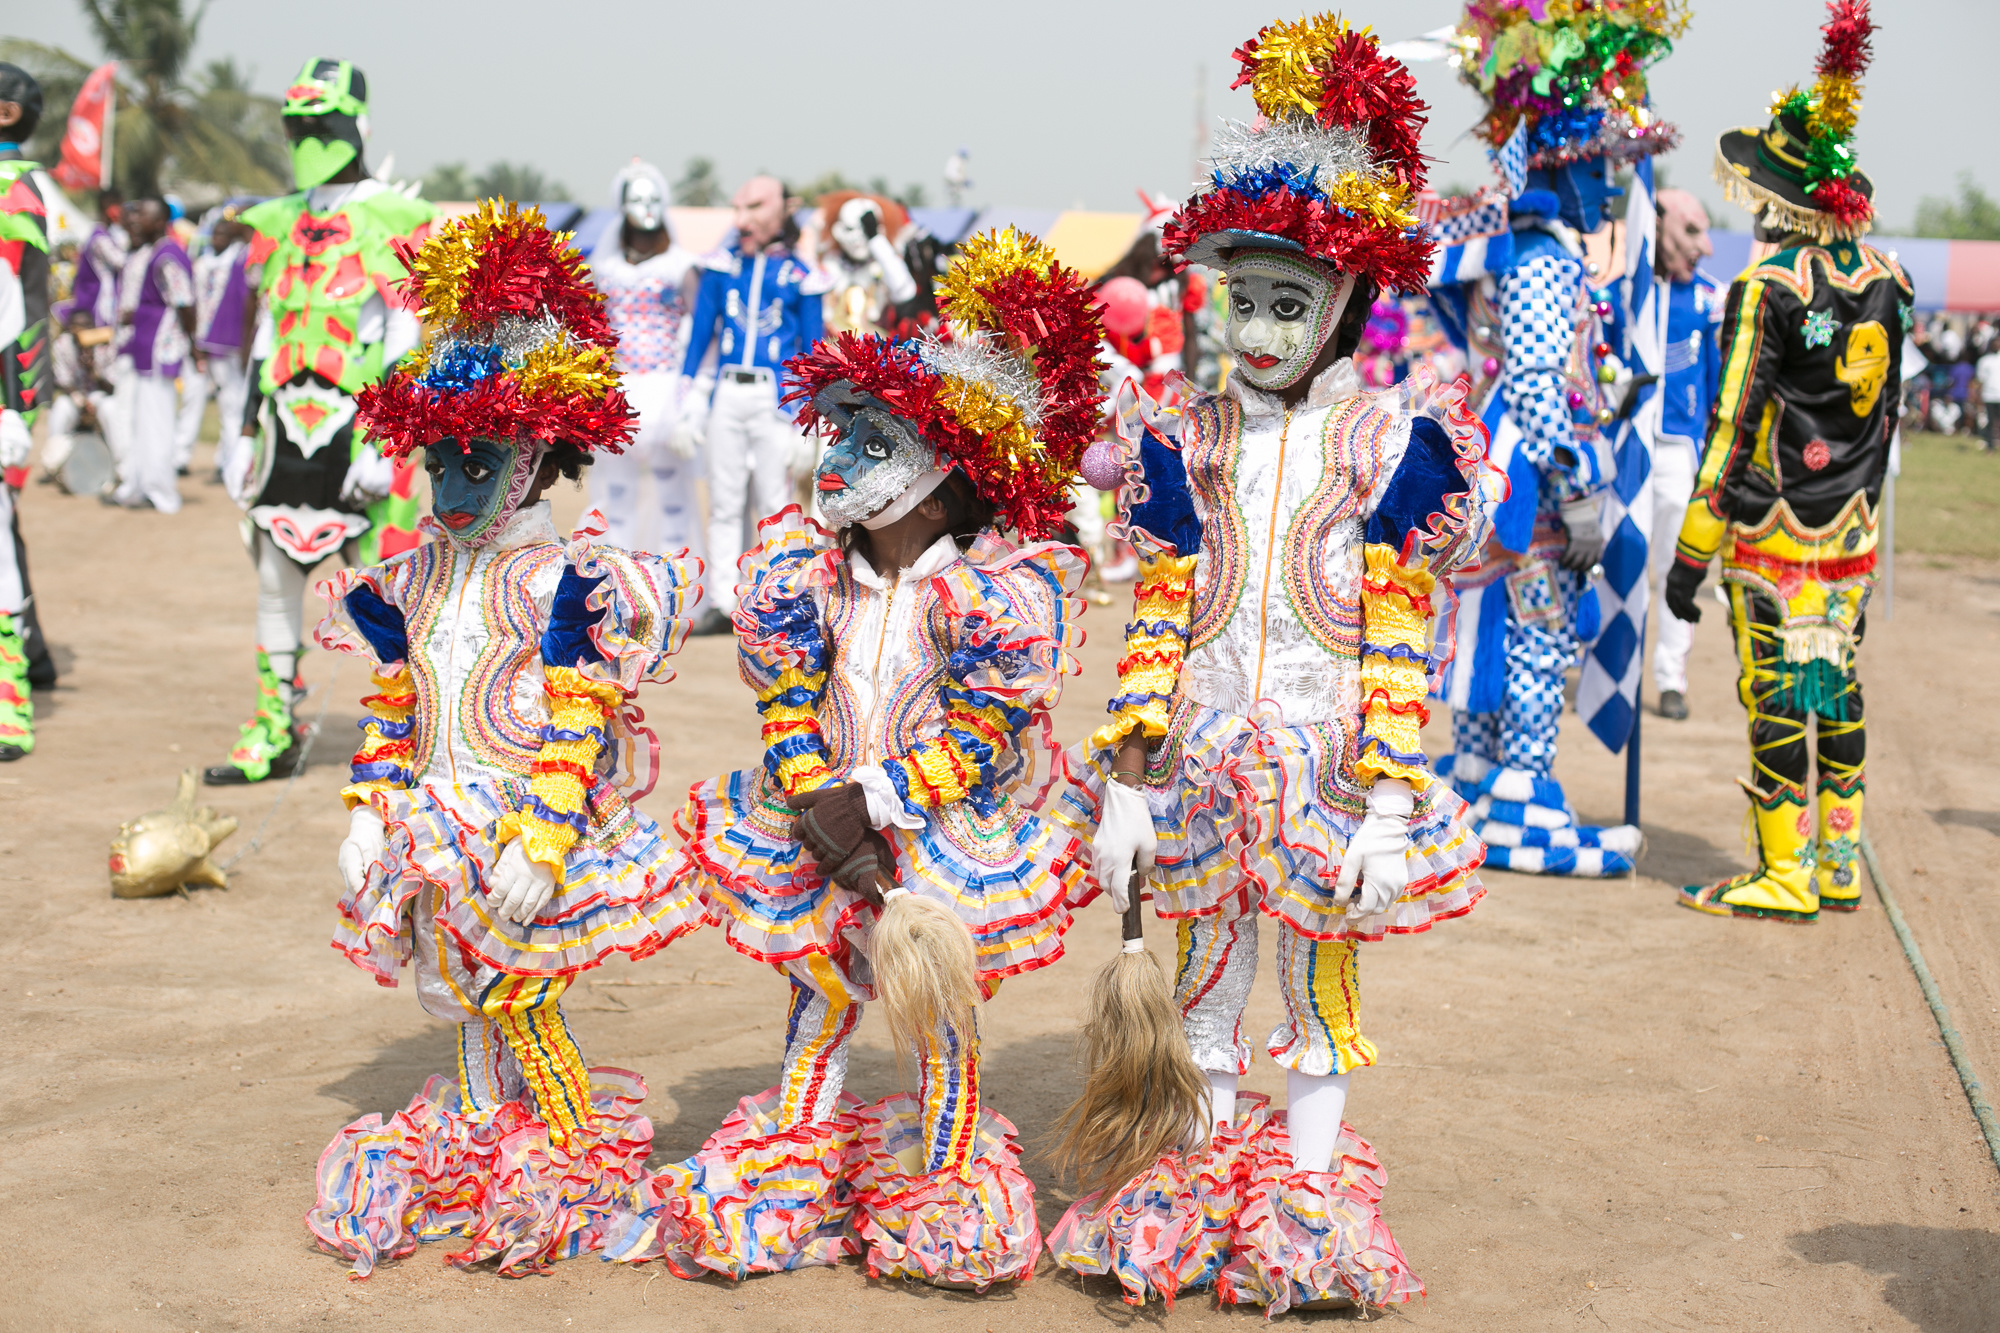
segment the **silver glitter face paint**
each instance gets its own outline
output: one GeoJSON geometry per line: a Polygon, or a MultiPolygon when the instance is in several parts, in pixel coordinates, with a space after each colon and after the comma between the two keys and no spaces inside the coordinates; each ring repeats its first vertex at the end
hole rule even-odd
{"type": "Polygon", "coordinates": [[[906,421],[881,408],[869,407],[856,410],[821,462],[816,481],[820,507],[827,519],[837,527],[845,527],[874,516],[895,501],[912,483],[936,468],[935,452],[906,421]]]}

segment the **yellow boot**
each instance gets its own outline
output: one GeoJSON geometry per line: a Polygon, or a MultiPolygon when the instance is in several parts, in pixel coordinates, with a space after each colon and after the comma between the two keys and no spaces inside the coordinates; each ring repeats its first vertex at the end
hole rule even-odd
{"type": "Polygon", "coordinates": [[[1856,911],[1860,905],[1859,864],[1859,840],[1863,799],[1863,785],[1857,780],[1851,793],[1843,794],[1835,783],[1823,780],[1817,793],[1818,809],[1818,841],[1817,874],[1821,905],[1825,910],[1856,911]]]}
{"type": "Polygon", "coordinates": [[[1746,781],[1743,785],[1751,797],[1759,841],[1760,863],[1758,870],[1707,886],[1689,886],[1680,890],[1679,901],[1685,906],[1711,914],[1773,918],[1803,923],[1816,920],[1819,901],[1813,867],[1816,856],[1812,817],[1803,788],[1783,784],[1770,794],[1760,793],[1746,781]]]}

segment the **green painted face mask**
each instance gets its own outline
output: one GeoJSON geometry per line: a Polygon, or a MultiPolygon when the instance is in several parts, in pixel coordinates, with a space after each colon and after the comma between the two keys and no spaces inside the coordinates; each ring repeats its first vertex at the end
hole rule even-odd
{"type": "Polygon", "coordinates": [[[297,187],[307,190],[328,181],[361,156],[367,107],[365,76],[348,62],[322,58],[309,59],[286,92],[283,110],[297,187]]]}
{"type": "Polygon", "coordinates": [[[310,189],[329,180],[357,158],[359,150],[357,144],[343,139],[304,138],[292,142],[290,146],[295,182],[299,189],[310,189]]]}

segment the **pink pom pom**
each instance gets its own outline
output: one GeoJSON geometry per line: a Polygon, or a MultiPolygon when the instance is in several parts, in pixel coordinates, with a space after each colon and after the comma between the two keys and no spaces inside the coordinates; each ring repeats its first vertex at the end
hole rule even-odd
{"type": "Polygon", "coordinates": [[[1150,304],[1146,287],[1137,279],[1126,275],[1107,279],[1095,289],[1094,298],[1102,324],[1109,331],[1128,337],[1137,337],[1147,326],[1150,304]]]}
{"type": "Polygon", "coordinates": [[[1482,364],[1482,372],[1485,378],[1491,378],[1499,373],[1501,362],[1495,357],[1486,357],[1482,364]]]}
{"type": "Polygon", "coordinates": [[[1110,440],[1099,440],[1086,450],[1080,461],[1080,473],[1087,484],[1100,491],[1114,491],[1123,481],[1123,468],[1110,440]]]}

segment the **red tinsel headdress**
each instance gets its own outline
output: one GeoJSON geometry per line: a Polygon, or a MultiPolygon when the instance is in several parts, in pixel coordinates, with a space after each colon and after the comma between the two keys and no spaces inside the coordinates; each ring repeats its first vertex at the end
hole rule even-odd
{"type": "Polygon", "coordinates": [[[1005,526],[1032,540],[1057,532],[1070,505],[1067,490],[1096,431],[1103,396],[1096,356],[1103,334],[1088,286],[1076,271],[1064,268],[1041,240],[1008,228],[966,240],[936,289],[945,327],[940,335],[908,343],[844,332],[786,363],[791,388],[786,401],[800,401],[800,424],[815,429],[821,421],[813,402],[819,391],[844,380],[909,422],[937,452],[940,465],[960,467],[1005,526]]]}
{"type": "Polygon", "coordinates": [[[1323,14],[1293,23],[1272,23],[1234,53],[1241,70],[1232,88],[1250,84],[1260,115],[1254,123],[1225,122],[1216,136],[1210,181],[1188,201],[1163,232],[1163,251],[1180,262],[1218,265],[1224,252],[1245,246],[1294,250],[1345,272],[1367,275],[1385,289],[1415,293],[1426,285],[1433,246],[1410,209],[1413,196],[1425,186],[1426,166],[1418,146],[1428,107],[1416,96],[1414,79],[1401,63],[1383,54],[1369,30],[1352,28],[1334,14],[1323,14]]]}
{"type": "Polygon", "coordinates": [[[358,417],[385,453],[400,456],[443,438],[533,439],[622,453],[637,423],[612,364],[617,340],[603,314],[603,299],[585,274],[583,257],[569,246],[569,233],[550,233],[538,209],[487,199],[474,213],[445,222],[419,247],[399,242],[398,255],[410,275],[400,285],[438,333],[383,382],[359,395],[358,417]]]}

